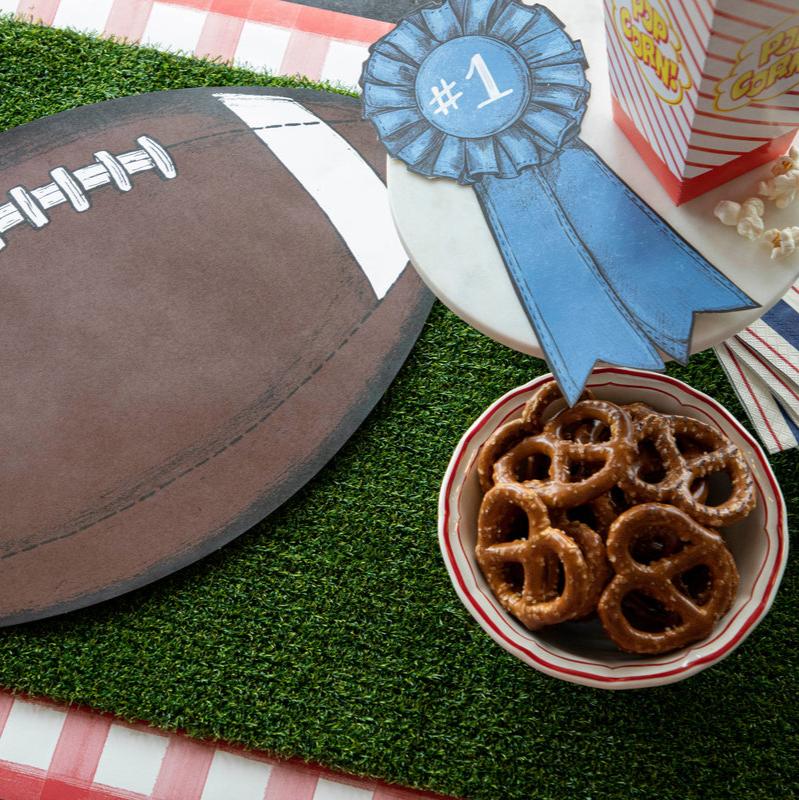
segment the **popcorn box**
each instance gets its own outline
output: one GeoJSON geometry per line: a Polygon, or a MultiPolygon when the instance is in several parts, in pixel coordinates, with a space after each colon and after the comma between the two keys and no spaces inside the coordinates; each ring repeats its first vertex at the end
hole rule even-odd
{"type": "Polygon", "coordinates": [[[799,0],[604,0],[614,117],[676,204],[681,204],[787,152],[799,128],[799,0]]]}

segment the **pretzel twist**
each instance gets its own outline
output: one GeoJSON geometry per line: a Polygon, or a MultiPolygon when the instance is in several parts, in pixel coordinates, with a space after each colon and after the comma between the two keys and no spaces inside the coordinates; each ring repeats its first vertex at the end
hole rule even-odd
{"type": "Polygon", "coordinates": [[[629,469],[633,455],[632,440],[632,423],[626,412],[610,403],[597,400],[587,400],[567,409],[545,425],[543,433],[523,440],[495,462],[493,470],[494,483],[520,483],[533,490],[549,508],[569,508],[585,504],[611,489],[629,469]],[[609,437],[607,441],[586,443],[574,440],[575,433],[592,420],[606,426],[609,437]],[[536,459],[542,456],[548,461],[547,475],[538,475],[535,469],[536,459]],[[598,464],[602,465],[591,474],[587,474],[587,467],[598,464]]]}
{"type": "MultiPolygon", "coordinates": [[[[496,461],[525,438],[539,434],[543,431],[545,416],[552,406],[563,399],[562,391],[554,380],[538,390],[525,405],[521,418],[513,420],[500,427],[482,446],[476,464],[481,487],[484,493],[488,492],[494,484],[493,468],[496,461]]],[[[581,395],[581,399],[593,399],[591,392],[587,390],[581,395]]]]}
{"type": "Polygon", "coordinates": [[[638,420],[633,438],[640,451],[642,443],[651,443],[663,465],[664,476],[656,482],[645,481],[646,464],[639,459],[621,480],[621,488],[639,502],[671,503],[686,512],[701,524],[716,527],[731,525],[747,517],[754,508],[756,503],[753,476],[739,448],[714,427],[693,418],[652,413],[638,420]],[[727,472],[732,484],[730,496],[718,505],[707,505],[708,485],[704,479],[718,472],[727,472]]]}
{"type": "Polygon", "coordinates": [[[583,613],[588,604],[591,579],[589,568],[578,543],[561,531],[551,527],[545,506],[529,491],[517,484],[503,484],[493,487],[484,498],[479,513],[476,553],[478,563],[492,591],[504,608],[531,630],[573,619],[583,613]],[[519,533],[512,528],[516,508],[526,514],[527,528],[522,537],[508,539],[519,533]],[[523,574],[515,579],[507,570],[516,564],[523,574]]]}
{"type": "Polygon", "coordinates": [[[611,528],[606,551],[616,575],[603,593],[598,605],[599,616],[605,630],[617,646],[627,652],[657,654],[665,653],[706,637],[720,618],[729,611],[737,590],[739,578],[734,560],[717,532],[703,527],[682,511],[672,506],[650,503],[634,507],[618,518],[611,528]],[[661,630],[642,630],[625,615],[625,601],[631,597],[648,598],[657,601],[668,614],[661,630]],[[699,591],[692,593],[685,582],[685,575],[697,567],[705,567],[710,582],[699,591]],[[652,552],[662,548],[661,556],[647,564],[635,558],[635,551],[649,539],[652,552]]]}
{"type": "MultiPolygon", "coordinates": [[[[636,431],[640,431],[641,426],[646,418],[650,416],[665,416],[641,402],[623,406],[632,419],[636,431]]],[[[698,478],[691,484],[691,493],[698,504],[705,504],[709,495],[710,489],[709,481],[705,478],[698,478]]],[[[639,454],[640,468],[638,472],[640,477],[657,471],[658,465],[644,454],[639,454]]],[[[690,458],[702,454],[703,450],[695,443],[687,443],[682,450],[683,457],[690,458]]],[[[635,503],[627,503],[631,505],[635,503]]]]}

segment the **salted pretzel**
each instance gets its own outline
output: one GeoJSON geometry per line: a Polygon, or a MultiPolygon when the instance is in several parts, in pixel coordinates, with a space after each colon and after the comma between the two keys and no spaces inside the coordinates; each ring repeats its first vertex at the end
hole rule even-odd
{"type": "Polygon", "coordinates": [[[671,503],[689,514],[700,524],[718,527],[734,524],[750,514],[756,503],[752,473],[740,450],[719,431],[710,425],[688,417],[664,415],[653,413],[638,421],[633,438],[639,453],[631,468],[621,479],[621,488],[637,502],[671,503]],[[707,505],[708,486],[701,483],[708,476],[720,472],[727,472],[732,484],[730,496],[721,504],[707,505]],[[661,466],[657,475],[647,474],[648,466],[645,458],[639,457],[650,446],[661,466]]]}
{"type": "Polygon", "coordinates": [[[585,400],[563,411],[547,423],[540,435],[526,438],[497,460],[492,471],[495,484],[518,482],[533,490],[549,508],[569,508],[585,504],[611,489],[630,469],[633,453],[631,419],[622,409],[610,403],[597,400],[585,400]],[[593,420],[607,427],[607,440],[590,443],[575,441],[574,434],[593,420]]]}
{"type": "MultiPolygon", "coordinates": [[[[665,469],[660,457],[654,445],[645,438],[635,436],[638,452],[633,468],[638,476],[644,483],[651,484],[660,482],[665,475],[665,469]]],[[[639,433],[646,418],[652,416],[662,417],[669,416],[659,413],[642,402],[624,406],[633,421],[635,431],[639,433]]],[[[709,481],[705,478],[696,478],[691,485],[690,490],[693,497],[700,504],[705,504],[709,495],[710,487],[709,481]]],[[[700,455],[705,451],[698,443],[688,440],[681,443],[681,453],[687,460],[700,455]]],[[[628,498],[628,505],[636,504],[628,498]]]]}
{"type": "MultiPolygon", "coordinates": [[[[493,469],[497,460],[525,438],[542,433],[546,413],[554,403],[563,400],[563,395],[557,383],[553,380],[539,389],[525,405],[521,418],[512,420],[499,428],[482,446],[476,462],[477,471],[482,491],[487,492],[494,486],[493,469]]],[[[591,391],[585,390],[580,399],[592,399],[591,391]]]]}
{"type": "MultiPolygon", "coordinates": [[[[632,419],[635,428],[639,428],[644,419],[649,416],[665,416],[641,401],[623,406],[632,419]]],[[[709,481],[703,477],[695,480],[691,487],[691,493],[699,504],[705,504],[709,495],[710,487],[709,481]]],[[[639,455],[642,468],[640,472],[644,475],[654,473],[662,466],[658,463],[654,463],[644,454],[639,455]]],[[[683,442],[682,453],[687,459],[699,455],[703,452],[702,448],[690,442],[683,442]]],[[[658,457],[655,461],[660,462],[658,457]]]]}
{"type": "Polygon", "coordinates": [[[584,612],[588,602],[591,579],[589,567],[577,542],[563,532],[551,527],[545,506],[533,493],[518,484],[502,484],[494,487],[484,496],[479,515],[476,554],[478,563],[492,591],[504,608],[532,630],[573,619],[584,612]]]}
{"type": "Polygon", "coordinates": [[[703,527],[679,509],[661,504],[647,503],[632,508],[619,517],[612,526],[607,543],[607,551],[615,576],[601,596],[597,610],[603,626],[610,637],[621,650],[635,653],[662,654],[709,636],[717,621],[730,610],[740,580],[734,560],[718,532],[703,527]]]}

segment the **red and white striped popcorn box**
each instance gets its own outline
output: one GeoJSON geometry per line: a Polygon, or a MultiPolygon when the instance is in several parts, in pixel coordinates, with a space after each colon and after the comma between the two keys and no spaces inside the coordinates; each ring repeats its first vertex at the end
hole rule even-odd
{"type": "Polygon", "coordinates": [[[799,128],[799,0],[604,0],[611,81],[614,98],[614,117],[675,203],[681,204],[787,152],[799,128]]]}

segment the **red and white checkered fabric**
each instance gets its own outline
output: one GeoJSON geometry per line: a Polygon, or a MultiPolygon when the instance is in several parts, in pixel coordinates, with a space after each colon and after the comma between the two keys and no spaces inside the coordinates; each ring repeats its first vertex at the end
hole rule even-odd
{"type": "Polygon", "coordinates": [[[57,27],[97,33],[157,48],[210,58],[280,75],[300,75],[352,88],[356,86],[370,45],[394,26],[388,23],[279,0],[0,0],[0,13],[15,13],[24,18],[57,27]]]}
{"type": "Polygon", "coordinates": [[[0,800],[421,800],[435,796],[333,773],[320,767],[294,761],[278,761],[263,754],[195,740],[179,734],[167,734],[143,725],[131,725],[85,709],[65,708],[43,701],[20,698],[0,691],[0,800]]]}

